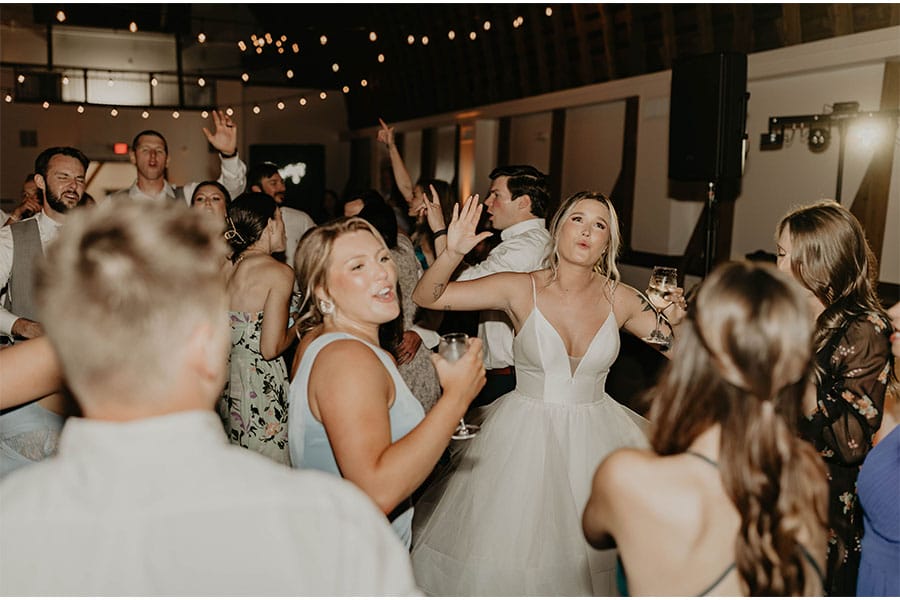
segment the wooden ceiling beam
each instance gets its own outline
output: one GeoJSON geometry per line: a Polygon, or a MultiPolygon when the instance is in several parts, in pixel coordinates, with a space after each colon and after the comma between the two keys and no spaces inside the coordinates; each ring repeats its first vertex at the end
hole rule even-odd
{"type": "Polygon", "coordinates": [[[715,40],[713,30],[711,14],[711,8],[709,4],[699,4],[695,6],[700,49],[703,54],[714,52],[715,47],[715,40]]]}
{"type": "Polygon", "coordinates": [[[737,3],[732,5],[733,25],[733,37],[735,45],[735,50],[747,54],[752,53],[755,41],[753,30],[753,13],[752,4],[745,4],[737,3]]]}
{"type": "Polygon", "coordinates": [[[834,36],[840,36],[854,33],[853,18],[853,9],[851,4],[831,4],[828,8],[829,15],[832,23],[832,31],[834,36]]]}
{"type": "MultiPolygon", "coordinates": [[[[531,90],[540,93],[546,92],[553,89],[547,62],[547,56],[548,42],[544,33],[544,29],[541,19],[546,19],[541,8],[537,3],[528,5],[526,20],[524,25],[533,36],[530,41],[535,47],[538,80],[536,85],[533,81],[531,90]]],[[[518,35],[516,39],[521,39],[518,35]]]]}
{"type": "Polygon", "coordinates": [[[671,4],[661,4],[659,7],[661,18],[662,33],[663,37],[662,56],[663,65],[665,69],[671,69],[674,61],[678,57],[674,21],[674,16],[671,4]]]}
{"type": "Polygon", "coordinates": [[[616,45],[615,40],[615,30],[613,18],[606,4],[600,3],[599,7],[603,39],[604,52],[606,60],[606,76],[607,80],[613,80],[617,78],[616,58],[615,49],[616,45]]]}
{"type": "Polygon", "coordinates": [[[800,6],[797,4],[782,4],[781,39],[784,46],[796,45],[802,43],[802,25],[800,13],[800,6]]]}
{"type": "Polygon", "coordinates": [[[580,83],[584,85],[595,82],[595,74],[593,65],[592,54],[588,38],[586,18],[586,6],[581,4],[571,5],[575,31],[578,43],[579,51],[579,75],[580,83]]]}

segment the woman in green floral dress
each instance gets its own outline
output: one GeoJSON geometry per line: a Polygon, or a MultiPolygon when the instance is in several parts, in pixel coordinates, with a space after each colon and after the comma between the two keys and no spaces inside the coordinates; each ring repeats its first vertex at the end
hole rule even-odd
{"type": "Polygon", "coordinates": [[[889,337],[893,328],[875,293],[876,263],[859,222],[848,210],[833,202],[824,202],[797,209],[783,218],[778,227],[778,268],[792,274],[807,291],[811,312],[817,318],[813,346],[816,356],[815,394],[810,394],[807,417],[800,420],[800,434],[814,444],[827,466],[829,473],[829,541],[825,593],[830,596],[854,596],[860,559],[863,528],[862,510],[857,497],[856,483],[861,466],[872,445],[883,416],[884,398],[892,363],[889,337]]]}
{"type": "Polygon", "coordinates": [[[232,337],[229,374],[218,409],[231,442],[260,453],[286,465],[291,465],[287,436],[288,406],[287,402],[288,382],[286,367],[281,355],[296,337],[296,327],[288,327],[289,307],[293,286],[293,269],[271,257],[272,253],[284,251],[285,243],[284,226],[278,206],[270,196],[260,193],[245,193],[234,200],[229,209],[225,236],[234,252],[223,267],[226,276],[232,337]]]}

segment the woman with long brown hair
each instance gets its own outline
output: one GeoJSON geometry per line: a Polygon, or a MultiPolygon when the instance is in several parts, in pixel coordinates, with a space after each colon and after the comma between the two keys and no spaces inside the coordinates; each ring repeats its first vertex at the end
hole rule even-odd
{"type": "Polygon", "coordinates": [[[849,597],[855,594],[860,557],[860,541],[863,531],[863,521],[856,488],[859,471],[882,421],[885,393],[891,370],[890,323],[875,292],[877,265],[860,224],[850,211],[835,202],[827,201],[799,208],[782,218],[776,230],[778,268],[795,278],[803,286],[815,323],[813,346],[816,362],[814,386],[810,386],[805,415],[800,422],[800,435],[812,442],[823,458],[829,470],[829,525],[832,533],[829,542],[826,594],[849,597]]]}
{"type": "Polygon", "coordinates": [[[598,468],[582,523],[587,540],[598,549],[617,546],[631,595],[821,595],[826,538],[825,521],[826,492],[825,470],[812,447],[793,433],[811,364],[810,343],[812,331],[803,297],[794,283],[770,267],[735,262],[713,272],[704,282],[675,341],[672,360],[651,396],[652,450],[624,449],[611,454],[598,468]]]}

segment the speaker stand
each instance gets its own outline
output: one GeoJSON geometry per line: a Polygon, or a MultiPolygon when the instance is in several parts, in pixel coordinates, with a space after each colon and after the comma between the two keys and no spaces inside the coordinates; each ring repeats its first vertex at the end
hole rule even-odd
{"type": "Polygon", "coordinates": [[[714,256],[716,240],[717,218],[716,212],[717,206],[716,190],[717,186],[717,181],[710,181],[708,184],[708,189],[706,211],[706,245],[704,255],[704,277],[709,275],[714,263],[714,256]]]}

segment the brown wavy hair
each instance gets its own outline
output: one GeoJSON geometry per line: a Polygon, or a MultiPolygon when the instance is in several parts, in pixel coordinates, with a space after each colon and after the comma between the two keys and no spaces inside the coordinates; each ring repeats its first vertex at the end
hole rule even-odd
{"type": "Polygon", "coordinates": [[[818,316],[813,348],[818,352],[824,349],[832,337],[847,323],[866,313],[876,313],[886,321],[890,321],[882,307],[877,295],[877,260],[867,241],[862,226],[851,212],[836,202],[825,201],[796,209],[784,216],[777,227],[776,234],[779,238],[787,227],[791,241],[791,269],[796,279],[816,296],[826,309],[818,316]]]}
{"type": "Polygon", "coordinates": [[[719,469],[726,492],[742,518],[734,549],[737,568],[751,595],[821,595],[821,583],[805,559],[801,539],[814,548],[826,547],[827,482],[825,467],[811,445],[798,438],[794,430],[812,363],[811,348],[812,325],[801,289],[789,277],[767,265],[739,261],[719,267],[703,283],[675,342],[674,357],[654,391],[650,418],[654,425],[650,443],[660,456],[684,453],[698,436],[716,423],[721,427],[719,469]]]}

